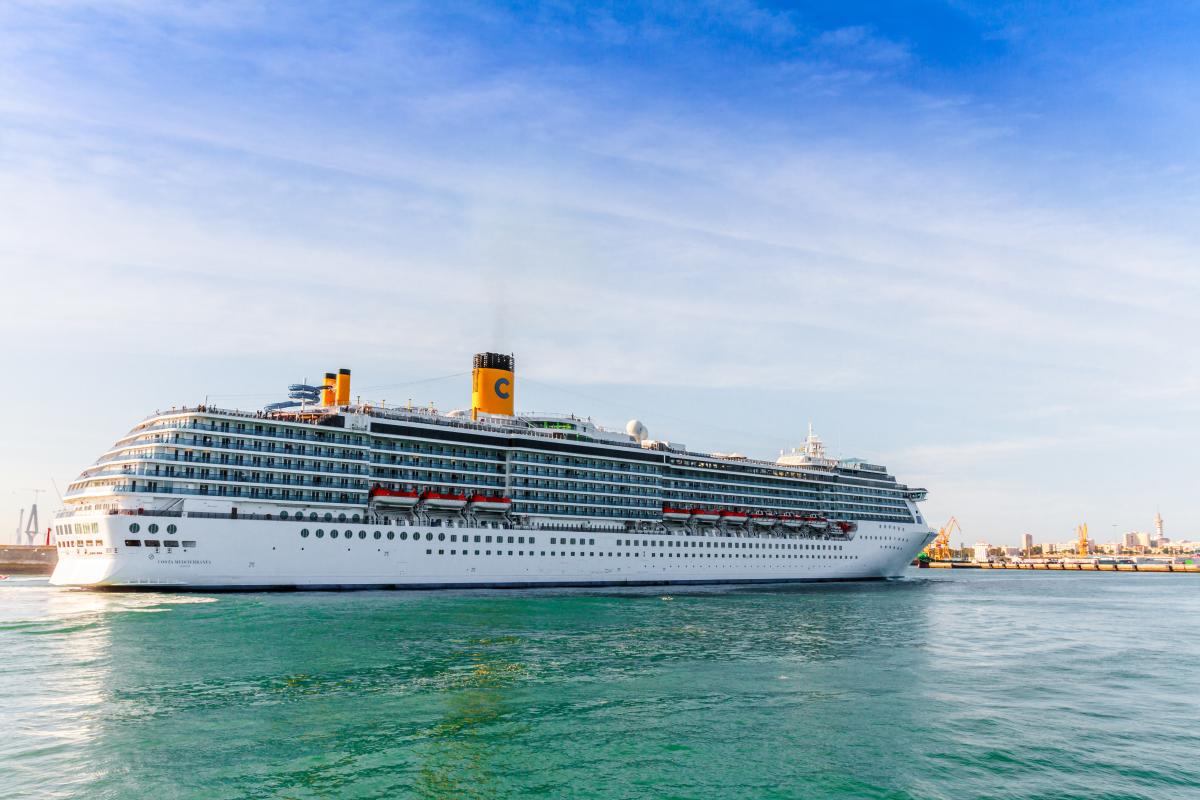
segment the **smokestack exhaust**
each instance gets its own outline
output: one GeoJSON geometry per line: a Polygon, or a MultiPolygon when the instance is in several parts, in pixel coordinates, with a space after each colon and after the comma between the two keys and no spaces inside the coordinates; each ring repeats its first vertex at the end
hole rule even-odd
{"type": "Polygon", "coordinates": [[[510,416],[514,415],[515,361],[513,355],[486,352],[474,355],[472,379],[472,419],[477,419],[480,413],[510,416]]]}

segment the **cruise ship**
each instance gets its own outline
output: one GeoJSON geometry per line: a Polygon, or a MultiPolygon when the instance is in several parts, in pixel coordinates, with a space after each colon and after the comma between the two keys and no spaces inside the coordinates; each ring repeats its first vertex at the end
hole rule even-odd
{"type": "Polygon", "coordinates": [[[203,405],[160,411],[141,421],[70,484],[53,528],[59,559],[51,580],[55,585],[118,590],[245,590],[593,586],[867,580],[897,577],[933,536],[918,507],[926,491],[901,484],[882,467],[856,459],[831,459],[810,427],[804,445],[771,461],[730,454],[695,452],[681,443],[652,438],[643,422],[631,420],[623,431],[603,428],[585,417],[515,412],[515,360],[508,354],[480,353],[473,360],[471,409],[451,411],[350,402],[350,369],[326,374],[322,385],[293,384],[288,399],[252,413],[203,405]]]}

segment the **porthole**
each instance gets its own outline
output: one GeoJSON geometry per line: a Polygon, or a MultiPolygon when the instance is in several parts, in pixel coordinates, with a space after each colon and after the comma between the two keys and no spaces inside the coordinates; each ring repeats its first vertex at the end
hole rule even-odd
{"type": "Polygon", "coordinates": [[[137,523],[131,523],[128,528],[131,533],[138,533],[140,529],[140,525],[137,523]]]}
{"type": "MultiPolygon", "coordinates": [[[[400,534],[400,538],[402,541],[407,540],[408,535],[407,532],[402,531],[400,534]]],[[[392,538],[392,534],[393,533],[389,532],[389,538],[392,538]]]]}
{"type": "Polygon", "coordinates": [[[289,513],[285,510],[280,512],[279,517],[281,520],[285,520],[289,519],[289,513]]]}
{"type": "Polygon", "coordinates": [[[324,521],[329,522],[333,520],[333,517],[331,512],[326,512],[324,515],[324,521]]]}
{"type": "Polygon", "coordinates": [[[381,532],[379,531],[375,531],[373,535],[375,540],[379,540],[381,537],[381,532]]]}
{"type": "Polygon", "coordinates": [[[354,514],[351,518],[352,522],[356,523],[360,522],[360,515],[358,514],[354,514]]]}
{"type": "Polygon", "coordinates": [[[317,529],[315,534],[317,539],[318,538],[323,538],[325,534],[323,529],[317,529]]]}
{"type": "Polygon", "coordinates": [[[305,538],[309,537],[310,533],[309,529],[305,528],[301,530],[301,535],[304,539],[305,538]]]}
{"type": "Polygon", "coordinates": [[[341,512],[338,516],[338,521],[341,522],[346,522],[347,518],[346,514],[342,513],[341,512]]]}
{"type": "Polygon", "coordinates": [[[394,532],[389,531],[387,534],[387,538],[390,540],[394,539],[395,534],[394,533],[394,532]]]}
{"type": "Polygon", "coordinates": [[[425,538],[429,541],[433,541],[433,534],[431,533],[427,533],[425,538]]]}
{"type": "Polygon", "coordinates": [[[359,538],[361,539],[365,539],[367,535],[366,531],[364,530],[360,530],[359,533],[359,538]]]}
{"type": "Polygon", "coordinates": [[[169,524],[166,529],[168,534],[175,534],[177,531],[177,526],[174,524],[169,524]]]}
{"type": "Polygon", "coordinates": [[[148,527],[148,532],[152,534],[158,533],[159,527],[157,523],[151,523],[148,527]]]}
{"type": "Polygon", "coordinates": [[[330,538],[338,538],[339,534],[338,530],[334,529],[330,531],[330,538]]]}
{"type": "Polygon", "coordinates": [[[315,512],[310,512],[309,516],[309,520],[312,521],[317,521],[318,517],[317,513],[315,512]]]}
{"type": "Polygon", "coordinates": [[[443,533],[439,533],[438,536],[438,540],[440,541],[444,541],[445,539],[445,534],[443,533]]]}

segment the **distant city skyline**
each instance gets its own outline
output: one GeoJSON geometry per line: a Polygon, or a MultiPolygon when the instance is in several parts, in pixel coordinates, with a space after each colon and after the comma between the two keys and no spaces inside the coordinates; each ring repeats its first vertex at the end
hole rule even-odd
{"type": "Polygon", "coordinates": [[[286,384],[349,366],[367,398],[466,406],[470,354],[488,348],[517,354],[517,408],[574,411],[616,428],[637,416],[656,436],[767,459],[800,443],[811,420],[833,455],[884,463],[903,482],[930,490],[923,510],[934,529],[956,514],[967,542],[1066,541],[1084,520],[1098,536],[1149,529],[1161,509],[1169,538],[1200,538],[1193,474],[1200,387],[1195,349],[1200,282],[1197,138],[1200,8],[1177,2],[1105,7],[1022,3],[816,4],[795,10],[747,1],[578,8],[548,4],[232,3],[73,2],[49,4],[16,0],[0,8],[0,272],[5,289],[0,539],[7,542],[38,487],[43,529],[64,486],[139,419],[159,408],[204,400],[252,409],[283,395],[286,384]]]}

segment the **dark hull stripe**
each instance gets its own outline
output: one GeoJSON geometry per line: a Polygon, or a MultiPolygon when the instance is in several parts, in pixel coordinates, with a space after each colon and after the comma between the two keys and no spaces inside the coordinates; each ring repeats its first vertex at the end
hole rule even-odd
{"type": "Polygon", "coordinates": [[[64,587],[95,591],[132,592],[277,592],[312,591],[420,590],[471,589],[513,589],[635,587],[681,585],[722,585],[818,583],[839,583],[890,580],[881,577],[730,579],[592,581],[507,582],[479,583],[419,583],[405,584],[389,583],[367,584],[313,584],[180,586],[176,585],[108,585],[64,587]]]}

